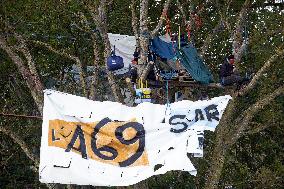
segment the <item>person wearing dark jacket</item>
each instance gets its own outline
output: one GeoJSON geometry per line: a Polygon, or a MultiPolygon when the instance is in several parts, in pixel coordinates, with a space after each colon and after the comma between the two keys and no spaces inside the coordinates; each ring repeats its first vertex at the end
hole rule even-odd
{"type": "Polygon", "coordinates": [[[224,62],[221,66],[219,76],[220,76],[220,80],[221,84],[225,86],[227,85],[231,85],[235,83],[240,84],[242,83],[243,79],[237,71],[235,70],[234,65],[234,56],[232,55],[230,55],[224,62]]]}

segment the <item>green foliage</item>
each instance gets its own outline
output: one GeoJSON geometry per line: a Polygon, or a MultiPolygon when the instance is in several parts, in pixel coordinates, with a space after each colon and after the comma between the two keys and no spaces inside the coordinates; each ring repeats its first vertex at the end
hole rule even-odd
{"type": "Polygon", "coordinates": [[[182,172],[178,172],[170,171],[172,172],[167,172],[166,174],[158,176],[151,177],[148,182],[149,186],[149,188],[172,188],[189,189],[193,189],[195,188],[194,181],[194,176],[193,176],[188,173],[182,172]]]}
{"type": "MultiPolygon", "coordinates": [[[[86,74],[91,75],[92,71],[87,72],[86,68],[94,63],[93,47],[91,33],[96,32],[96,26],[80,1],[75,0],[61,1],[44,0],[40,1],[24,0],[2,0],[0,7],[0,35],[9,33],[4,27],[3,20],[10,23],[16,30],[28,40],[28,45],[34,61],[46,88],[53,88],[80,95],[80,85],[74,80],[74,75],[71,71],[74,61],[50,51],[46,47],[34,44],[33,41],[41,41],[49,44],[55,49],[59,49],[72,55],[79,57],[84,64],[86,74]]],[[[220,187],[231,186],[239,188],[283,188],[284,168],[283,163],[284,159],[283,142],[284,135],[283,122],[284,99],[282,95],[254,117],[253,124],[272,125],[263,131],[243,137],[234,146],[226,158],[226,164],[223,171],[220,187]]],[[[221,17],[220,12],[227,18],[232,30],[231,31],[222,26],[213,37],[204,58],[218,82],[218,65],[222,63],[226,55],[232,53],[232,34],[238,15],[245,0],[232,1],[227,13],[227,1],[193,1],[180,1],[186,14],[186,18],[190,19],[190,12],[196,13],[202,20],[201,29],[194,28],[192,35],[193,42],[199,50],[202,46],[204,41],[215,27],[221,17]],[[200,7],[204,8],[198,12],[200,7]]],[[[264,9],[254,7],[250,12],[245,24],[248,31],[249,46],[239,66],[242,74],[249,71],[256,73],[284,41],[283,34],[283,12],[276,8],[264,9]]],[[[0,49],[0,112],[5,112],[18,114],[37,115],[37,111],[29,90],[16,67],[4,51],[0,49]]],[[[38,175],[31,170],[32,163],[15,143],[8,137],[0,132],[0,188],[32,188],[43,187],[38,181],[38,175]]],[[[181,172],[169,172],[165,175],[155,176],[148,180],[149,188],[202,188],[206,179],[205,175],[210,163],[210,157],[214,141],[214,133],[206,131],[205,142],[205,158],[191,158],[193,163],[198,169],[197,178],[181,172]]],[[[284,79],[283,59],[279,58],[262,78],[255,90],[240,100],[234,116],[238,117],[242,111],[250,106],[263,96],[270,93],[278,87],[283,85],[284,79]]],[[[40,137],[40,121],[5,117],[0,116],[0,125],[10,128],[20,136],[38,156],[39,153],[40,137]]],[[[108,32],[133,35],[131,23],[131,13],[128,0],[117,0],[110,3],[108,11],[108,32]]],[[[183,34],[187,32],[175,1],[173,1],[168,14],[171,21],[171,29],[173,33],[177,33],[179,24],[183,34]]],[[[150,0],[149,5],[149,28],[153,30],[159,20],[164,1],[158,1],[150,0]]],[[[109,86],[104,76],[100,74],[99,99],[103,100],[105,95],[109,93],[109,86]]],[[[224,90],[207,90],[209,97],[224,94],[224,90]]],[[[201,89],[194,89],[192,98],[197,100],[201,89]]],[[[9,45],[17,44],[15,38],[9,37],[9,45]]],[[[165,31],[161,29],[159,33],[164,35],[165,31]]],[[[256,5],[260,4],[264,1],[258,1],[256,5]]],[[[103,44],[98,44],[101,49],[103,44]]],[[[104,61],[98,64],[103,65],[104,61]]]]}

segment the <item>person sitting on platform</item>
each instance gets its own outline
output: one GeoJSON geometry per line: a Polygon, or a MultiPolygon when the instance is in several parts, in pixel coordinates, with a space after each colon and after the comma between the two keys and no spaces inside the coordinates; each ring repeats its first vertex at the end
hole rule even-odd
{"type": "Polygon", "coordinates": [[[235,83],[239,85],[243,84],[244,78],[241,77],[239,72],[238,72],[234,66],[234,62],[235,60],[233,55],[230,55],[224,62],[221,66],[219,75],[220,77],[220,81],[221,85],[225,86],[234,84],[235,83]]]}

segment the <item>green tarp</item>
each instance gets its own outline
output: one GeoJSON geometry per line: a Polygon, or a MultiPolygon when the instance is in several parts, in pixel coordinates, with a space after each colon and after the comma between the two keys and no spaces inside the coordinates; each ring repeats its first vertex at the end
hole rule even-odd
{"type": "Polygon", "coordinates": [[[195,47],[191,44],[187,45],[178,50],[177,55],[177,56],[180,60],[181,63],[184,67],[190,74],[192,77],[192,78],[201,83],[206,84],[213,82],[213,77],[208,68],[204,63],[201,57],[199,56],[197,51],[195,47]]]}

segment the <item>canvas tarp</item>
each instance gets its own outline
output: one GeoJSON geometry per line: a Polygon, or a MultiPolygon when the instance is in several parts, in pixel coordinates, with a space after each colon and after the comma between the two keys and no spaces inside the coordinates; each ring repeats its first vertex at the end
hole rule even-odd
{"type": "Polygon", "coordinates": [[[191,44],[181,47],[181,48],[178,52],[178,57],[181,63],[190,74],[195,80],[205,84],[210,84],[208,83],[213,82],[213,77],[210,71],[206,65],[204,63],[201,57],[199,56],[197,51],[195,47],[191,44]]]}
{"type": "Polygon", "coordinates": [[[176,50],[175,50],[177,46],[176,43],[168,42],[167,42],[159,37],[156,37],[151,40],[151,47],[150,49],[160,57],[162,58],[169,59],[173,59],[176,55],[176,50]]]}
{"type": "Polygon", "coordinates": [[[128,72],[129,64],[130,66],[132,59],[133,61],[133,54],[135,50],[136,46],[136,40],[134,36],[123,35],[117,34],[108,33],[109,40],[112,48],[115,46],[115,52],[117,56],[121,56],[123,59],[124,64],[124,68],[116,71],[115,70],[116,74],[123,74],[127,72],[128,72]]]}

